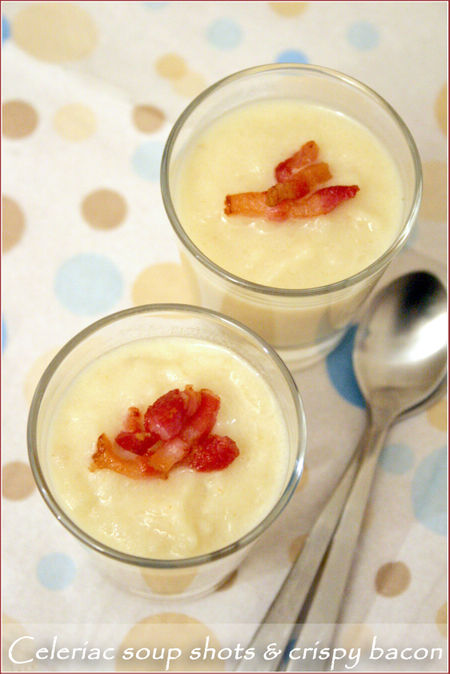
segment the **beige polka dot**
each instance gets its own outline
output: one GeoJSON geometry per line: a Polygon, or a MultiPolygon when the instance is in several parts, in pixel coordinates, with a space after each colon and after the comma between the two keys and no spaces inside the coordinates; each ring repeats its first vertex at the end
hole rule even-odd
{"type": "Polygon", "coordinates": [[[185,76],[188,71],[186,63],[183,57],[173,53],[163,54],[156,62],[155,66],[157,73],[161,76],[168,79],[175,80],[179,79],[185,76]]]}
{"type": "Polygon", "coordinates": [[[195,97],[205,89],[207,85],[205,78],[201,75],[192,71],[188,71],[181,79],[177,79],[174,83],[174,89],[179,94],[186,97],[195,97]]]}
{"type": "Polygon", "coordinates": [[[33,671],[37,668],[34,661],[35,652],[36,648],[33,649],[33,641],[29,639],[24,639],[15,645],[14,650],[14,659],[18,661],[24,661],[20,664],[16,664],[9,659],[8,652],[12,644],[21,637],[26,636],[32,636],[29,630],[20,623],[7,615],[2,615],[2,663],[1,672],[22,672],[33,671]],[[25,662],[28,660],[33,660],[32,662],[25,662]]]}
{"type": "Polygon", "coordinates": [[[2,133],[6,138],[17,139],[25,137],[31,134],[36,128],[38,121],[38,115],[32,106],[27,102],[19,100],[11,100],[2,104],[2,133]]]}
{"type": "Polygon", "coordinates": [[[136,128],[143,133],[152,133],[160,129],[164,123],[166,114],[157,107],[149,105],[136,105],[133,110],[133,121],[136,128]]]}
{"type": "Polygon", "coordinates": [[[447,429],[447,398],[445,397],[442,399],[426,411],[428,422],[437,429],[445,432],[447,429]]]}
{"type": "Polygon", "coordinates": [[[193,648],[203,648],[207,636],[210,640],[209,646],[220,652],[221,646],[216,637],[208,627],[196,619],[180,613],[162,613],[147,617],[135,625],[126,635],[117,651],[116,664],[116,671],[129,672],[177,671],[223,671],[226,667],[226,662],[218,659],[210,660],[190,660],[189,655],[193,648]],[[167,650],[177,648],[181,650],[181,656],[177,659],[170,662],[154,659],[152,654],[161,655],[161,648],[167,650]],[[122,657],[126,648],[133,649],[133,653],[139,656],[126,660],[122,657]],[[146,659],[146,653],[145,648],[151,649],[146,659]]]}
{"type": "Polygon", "coordinates": [[[237,579],[238,575],[238,570],[234,570],[224,581],[224,582],[219,585],[216,589],[216,591],[222,591],[230,589],[235,583],[237,579]]]}
{"type": "Polygon", "coordinates": [[[303,490],[305,488],[309,481],[309,471],[306,465],[304,465],[302,474],[296,489],[296,492],[299,491],[303,490]]]}
{"type": "Polygon", "coordinates": [[[174,570],[170,571],[160,570],[153,570],[143,569],[142,575],[145,582],[155,594],[168,595],[175,595],[183,593],[191,584],[193,580],[197,575],[196,571],[188,570],[174,570]]]}
{"type": "Polygon", "coordinates": [[[126,215],[127,207],[125,200],[118,192],[104,188],[95,191],[86,196],[82,203],[81,209],[84,218],[90,226],[96,229],[111,229],[120,225],[123,221],[126,215]]]}
{"type": "Polygon", "coordinates": [[[376,575],[375,582],[375,586],[377,593],[387,597],[391,597],[396,596],[404,592],[410,584],[411,576],[409,568],[402,562],[389,562],[380,567],[376,575]]]}
{"type": "Polygon", "coordinates": [[[289,548],[289,553],[288,553],[291,564],[293,564],[302,550],[307,539],[307,534],[303,534],[295,538],[292,542],[289,548]]]}
{"type": "Polygon", "coordinates": [[[139,274],[134,283],[132,289],[132,294],[133,304],[138,305],[156,303],[169,303],[171,302],[192,304],[192,295],[189,284],[182,268],[179,264],[173,263],[159,263],[145,269],[139,274]]]}
{"type": "Polygon", "coordinates": [[[60,349],[54,348],[40,356],[35,360],[24,380],[23,387],[24,395],[29,405],[30,404],[39,380],[47,366],[60,349]]]}
{"type": "Polygon", "coordinates": [[[447,132],[447,84],[444,84],[435,100],[434,112],[438,123],[442,131],[446,136],[447,132]]]}
{"type": "Polygon", "coordinates": [[[272,10],[278,14],[285,17],[294,17],[304,12],[306,8],[308,3],[304,2],[270,2],[269,4],[272,10]]]}
{"type": "Polygon", "coordinates": [[[9,197],[2,195],[2,247],[3,252],[7,252],[9,250],[19,242],[23,234],[25,227],[25,217],[19,205],[14,200],[9,197]]]}
{"type": "Polygon", "coordinates": [[[373,643],[374,633],[366,624],[352,624],[345,627],[342,631],[340,635],[338,644],[340,648],[345,648],[348,652],[352,649],[356,649],[360,648],[362,652],[369,652],[373,643]]]}
{"type": "Polygon", "coordinates": [[[97,43],[97,30],[89,12],[72,3],[32,3],[27,7],[18,12],[12,23],[12,35],[16,44],[28,53],[38,59],[50,62],[61,62],[80,59],[91,53],[97,43]]]}
{"type": "Polygon", "coordinates": [[[4,465],[2,477],[2,493],[5,498],[11,500],[23,500],[33,492],[35,484],[29,465],[20,461],[14,461],[4,465]]]}
{"type": "Polygon", "coordinates": [[[61,136],[67,140],[75,142],[86,139],[94,133],[96,129],[96,121],[94,113],[85,105],[75,103],[64,106],[58,110],[54,118],[54,125],[56,130],[61,136]]]}
{"type": "Polygon", "coordinates": [[[434,160],[423,162],[423,195],[419,218],[426,221],[439,222],[446,222],[447,214],[447,170],[446,163],[441,161],[434,160]]]}
{"type": "Polygon", "coordinates": [[[438,610],[436,614],[436,624],[438,629],[442,636],[447,637],[447,602],[445,602],[438,610]]]}

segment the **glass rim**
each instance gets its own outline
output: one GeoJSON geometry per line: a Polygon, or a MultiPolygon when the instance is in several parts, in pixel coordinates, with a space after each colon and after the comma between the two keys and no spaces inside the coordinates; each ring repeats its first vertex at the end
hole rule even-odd
{"type": "Polygon", "coordinates": [[[141,305],[112,313],[92,323],[72,337],[57,353],[46,368],[39,381],[32,400],[28,417],[27,433],[28,456],[34,479],[39,491],[50,511],[63,526],[87,547],[111,559],[138,567],[164,570],[188,568],[219,560],[246,547],[267,529],[282,512],[290,499],[298,483],[303,471],[306,443],[306,421],[302,399],[292,375],[284,362],[275,350],[255,332],[238,321],[216,311],[187,304],[166,303],[141,305]],[[87,533],[70,518],[56,500],[42,470],[37,448],[37,425],[41,404],[48,385],[59,366],[70,353],[87,338],[93,335],[103,328],[128,317],[140,314],[174,313],[181,312],[204,319],[213,319],[220,324],[228,326],[250,337],[256,344],[276,365],[288,386],[293,401],[299,432],[294,466],[282,492],[273,506],[262,520],[248,532],[235,541],[219,549],[191,557],[171,559],[150,558],[126,553],[102,543],[87,533]]]}
{"type": "Polygon", "coordinates": [[[170,223],[177,236],[186,249],[209,271],[236,286],[260,295],[287,298],[317,296],[340,290],[356,284],[383,269],[403,246],[410,232],[419,210],[422,192],[422,171],[419,153],[413,137],[404,121],[392,106],[374,90],[360,81],[339,71],[317,65],[287,63],[283,64],[267,64],[243,69],[221,79],[205,89],[186,107],[176,121],[167,139],[162,156],[160,172],[161,193],[165,209],[170,223]],[[214,92],[237,80],[263,73],[278,72],[309,72],[339,80],[351,86],[370,98],[384,109],[397,125],[406,141],[413,162],[415,178],[414,195],[410,209],[398,235],[386,251],[369,265],[360,271],[344,279],[328,284],[306,288],[284,288],[265,285],[245,279],[228,271],[214,262],[201,251],[187,234],[178,217],[172,199],[169,184],[169,167],[174,145],[185,122],[200,104],[214,92]]]}

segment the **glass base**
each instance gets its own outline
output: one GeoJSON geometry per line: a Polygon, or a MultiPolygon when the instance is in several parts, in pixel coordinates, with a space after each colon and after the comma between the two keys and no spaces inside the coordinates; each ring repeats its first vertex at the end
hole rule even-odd
{"type": "Polygon", "coordinates": [[[276,348],[277,352],[291,371],[294,372],[303,370],[324,358],[335,348],[345,333],[345,330],[342,330],[325,340],[308,347],[300,348],[276,348]]]}

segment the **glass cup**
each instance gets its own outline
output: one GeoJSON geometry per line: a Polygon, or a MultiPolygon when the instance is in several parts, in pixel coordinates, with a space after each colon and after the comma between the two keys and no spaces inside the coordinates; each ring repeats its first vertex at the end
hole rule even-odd
{"type": "Polygon", "coordinates": [[[288,502],[302,473],[306,438],[306,428],[302,402],[290,373],[275,351],[258,336],[239,323],[217,313],[201,308],[173,304],[169,305],[145,305],[115,313],[100,320],[85,329],[68,342],[51,362],[40,380],[31,405],[28,424],[28,447],[30,464],[40,493],[53,514],[94,556],[103,573],[124,588],[147,597],[181,598],[202,595],[222,584],[236,568],[248,551],[251,545],[280,514],[288,502]],[[68,387],[79,374],[96,359],[112,349],[136,340],[169,337],[191,337],[219,345],[238,355],[252,367],[269,386],[279,403],[287,433],[289,448],[288,464],[282,489],[277,501],[261,522],[241,538],[222,548],[199,556],[182,559],[154,559],[127,554],[109,547],[86,533],[73,521],[53,489],[47,458],[49,433],[56,408],[68,387]]]}
{"type": "Polygon", "coordinates": [[[388,265],[405,244],[419,210],[422,187],[421,164],[415,143],[407,127],[390,105],[365,85],[343,74],[317,66],[282,64],[250,68],[227,77],[205,90],[186,108],[175,124],[167,140],[161,166],[161,189],[166,212],[177,236],[181,259],[190,279],[196,300],[200,305],[223,312],[245,323],[270,343],[293,370],[300,369],[318,360],[332,350],[356,315],[359,308],[388,265]],[[251,102],[285,98],[310,101],[347,115],[365,126],[389,149],[399,171],[404,197],[402,214],[396,238],[381,256],[360,272],[331,284],[301,289],[286,289],[258,284],[239,277],[220,267],[205,255],[188,236],[177,213],[175,193],[179,175],[183,168],[183,155],[197,134],[226,112],[251,102]]]}

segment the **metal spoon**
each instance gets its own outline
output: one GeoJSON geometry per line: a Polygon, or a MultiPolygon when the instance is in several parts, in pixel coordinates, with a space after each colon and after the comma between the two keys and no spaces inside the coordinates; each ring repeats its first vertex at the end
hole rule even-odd
{"type": "MultiPolygon", "coordinates": [[[[283,649],[291,635],[293,622],[295,623],[325,554],[336,527],[359,464],[358,460],[364,447],[365,434],[364,434],[346,470],[310,531],[302,551],[295,562],[264,617],[249,646],[255,649],[255,658],[247,661],[242,659],[235,671],[275,671],[282,657],[283,649]],[[279,652],[278,656],[269,660],[263,658],[264,651],[271,642],[277,644],[279,652]]],[[[447,389],[445,374],[426,398],[421,399],[399,415],[400,421],[420,412],[440,399],[447,389]]]]}
{"type": "MultiPolygon", "coordinates": [[[[368,413],[368,424],[363,437],[363,446],[358,470],[328,553],[327,559],[304,624],[294,648],[307,648],[320,641],[320,647],[330,647],[339,613],[376,467],[388,430],[401,414],[427,398],[445,376],[447,349],[447,299],[445,289],[436,277],[426,272],[414,272],[394,280],[376,296],[356,333],[353,357],[355,373],[361,390],[366,400],[368,413]]],[[[288,659],[286,671],[302,671],[323,670],[327,665],[323,660],[288,659]]]]}

